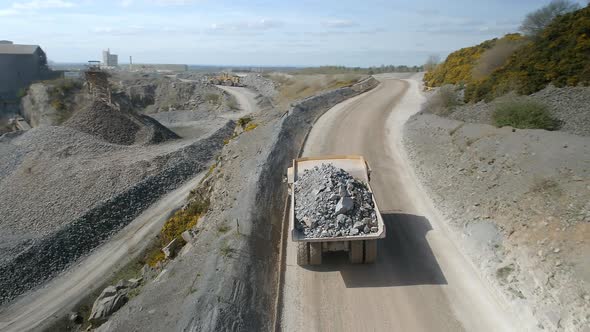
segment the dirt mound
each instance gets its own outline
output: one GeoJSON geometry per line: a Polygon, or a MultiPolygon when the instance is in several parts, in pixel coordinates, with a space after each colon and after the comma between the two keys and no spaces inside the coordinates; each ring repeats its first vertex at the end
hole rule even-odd
{"type": "Polygon", "coordinates": [[[111,143],[123,145],[144,144],[150,144],[159,143],[171,139],[179,138],[179,136],[165,127],[155,120],[145,115],[141,115],[131,111],[123,111],[107,103],[100,101],[95,101],[91,106],[75,113],[64,125],[77,130],[103,139],[111,143]]]}

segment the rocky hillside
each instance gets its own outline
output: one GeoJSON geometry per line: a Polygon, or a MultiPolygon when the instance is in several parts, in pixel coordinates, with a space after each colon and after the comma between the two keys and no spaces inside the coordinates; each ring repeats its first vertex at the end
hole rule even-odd
{"type": "Polygon", "coordinates": [[[26,94],[21,101],[21,114],[30,125],[32,127],[59,125],[69,119],[76,109],[82,108],[86,106],[90,103],[89,96],[82,90],[82,81],[73,79],[58,79],[32,84],[27,90],[26,94]]]}
{"type": "MultiPolygon", "coordinates": [[[[560,88],[550,85],[542,90],[529,95],[526,99],[533,101],[546,106],[551,117],[555,119],[558,123],[557,130],[576,135],[586,136],[590,136],[590,87],[566,87],[560,88]]],[[[488,103],[483,101],[461,105],[447,111],[447,116],[451,119],[474,123],[478,123],[491,125],[495,124],[493,117],[495,111],[500,104],[519,99],[514,92],[507,95],[496,99],[488,103]]]]}
{"type": "Polygon", "coordinates": [[[524,322],[530,322],[530,330],[543,329],[549,331],[582,331],[590,322],[587,314],[590,310],[590,158],[590,138],[563,133],[540,130],[522,130],[451,120],[428,113],[420,113],[409,120],[405,127],[405,146],[419,177],[440,211],[444,214],[463,249],[490,282],[501,292],[511,305],[510,310],[524,322]]]}
{"type": "Polygon", "coordinates": [[[222,90],[210,84],[203,83],[199,80],[191,80],[157,76],[148,76],[129,73],[120,73],[111,78],[113,84],[114,98],[122,107],[130,108],[147,113],[155,113],[171,111],[192,111],[217,113],[237,108],[237,104],[234,98],[222,90]]]}

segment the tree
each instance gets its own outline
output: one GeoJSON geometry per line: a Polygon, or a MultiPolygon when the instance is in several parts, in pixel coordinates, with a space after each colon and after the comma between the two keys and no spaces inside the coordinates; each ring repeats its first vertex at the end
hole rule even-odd
{"type": "Polygon", "coordinates": [[[531,13],[526,16],[520,28],[520,29],[525,35],[532,36],[538,36],[543,29],[554,19],[558,16],[580,9],[580,6],[576,3],[569,0],[554,0],[549,4],[531,13]]]}
{"type": "Polygon", "coordinates": [[[427,60],[424,66],[424,70],[428,72],[432,70],[438,65],[440,61],[440,57],[437,55],[430,55],[427,60]]]}

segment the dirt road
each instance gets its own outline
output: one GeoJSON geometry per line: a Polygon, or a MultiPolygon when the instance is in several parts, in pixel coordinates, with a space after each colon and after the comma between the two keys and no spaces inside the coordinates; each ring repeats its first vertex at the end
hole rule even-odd
{"type": "Polygon", "coordinates": [[[296,264],[296,246],[289,238],[287,243],[285,281],[283,287],[282,330],[287,331],[509,331],[514,328],[511,318],[503,311],[501,301],[478,275],[475,269],[456,247],[442,220],[418,183],[409,165],[401,144],[401,130],[405,121],[418,110],[422,100],[417,79],[404,80],[381,78],[382,84],[371,91],[342,103],[331,109],[316,123],[305,144],[304,156],[316,156],[328,154],[360,154],[366,157],[373,171],[371,183],[387,226],[387,237],[379,242],[377,263],[370,265],[350,265],[346,255],[324,255],[324,264],[316,267],[301,267],[296,264]]]}
{"type": "Polygon", "coordinates": [[[204,176],[205,172],[203,172],[176,190],[167,195],[145,211],[130,224],[113,237],[111,241],[100,247],[87,258],[69,271],[53,280],[43,288],[33,292],[15,302],[0,312],[0,331],[26,331],[39,329],[50,324],[55,318],[68,313],[76,303],[80,299],[93,291],[95,287],[99,286],[109,278],[112,271],[124,265],[145,249],[154,235],[158,233],[164,223],[172,212],[182,206],[190,192],[204,176]]]}
{"type": "Polygon", "coordinates": [[[225,118],[237,119],[253,112],[257,109],[257,105],[256,98],[257,94],[253,91],[247,88],[243,87],[236,87],[224,86],[218,85],[217,87],[233,95],[236,99],[241,111],[237,112],[220,115],[225,118]]]}
{"type": "MultiPolygon", "coordinates": [[[[86,258],[66,272],[49,282],[42,288],[27,294],[17,300],[10,305],[0,309],[0,331],[19,331],[42,330],[73,309],[77,302],[94,291],[110,278],[112,273],[134,259],[149,245],[151,240],[159,231],[172,212],[179,208],[185,203],[190,191],[196,187],[206,173],[202,172],[179,188],[167,194],[156,203],[146,210],[131,223],[118,233],[107,243],[98,248],[86,258]]],[[[250,113],[256,109],[255,93],[244,88],[228,88],[228,92],[234,94],[240,105],[240,111],[227,116],[241,115],[250,113]]]]}

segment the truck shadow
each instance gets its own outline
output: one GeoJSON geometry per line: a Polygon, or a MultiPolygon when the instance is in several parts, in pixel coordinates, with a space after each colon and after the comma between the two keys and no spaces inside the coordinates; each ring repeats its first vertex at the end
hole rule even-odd
{"type": "Polygon", "coordinates": [[[307,266],[306,269],[318,272],[330,272],[339,271],[347,288],[407,286],[416,285],[440,285],[448,283],[426,239],[426,234],[432,230],[431,224],[425,217],[416,215],[397,213],[382,214],[386,227],[386,238],[379,240],[378,247],[377,261],[373,264],[349,264],[347,253],[327,253],[323,255],[323,263],[319,266],[307,266]]]}

